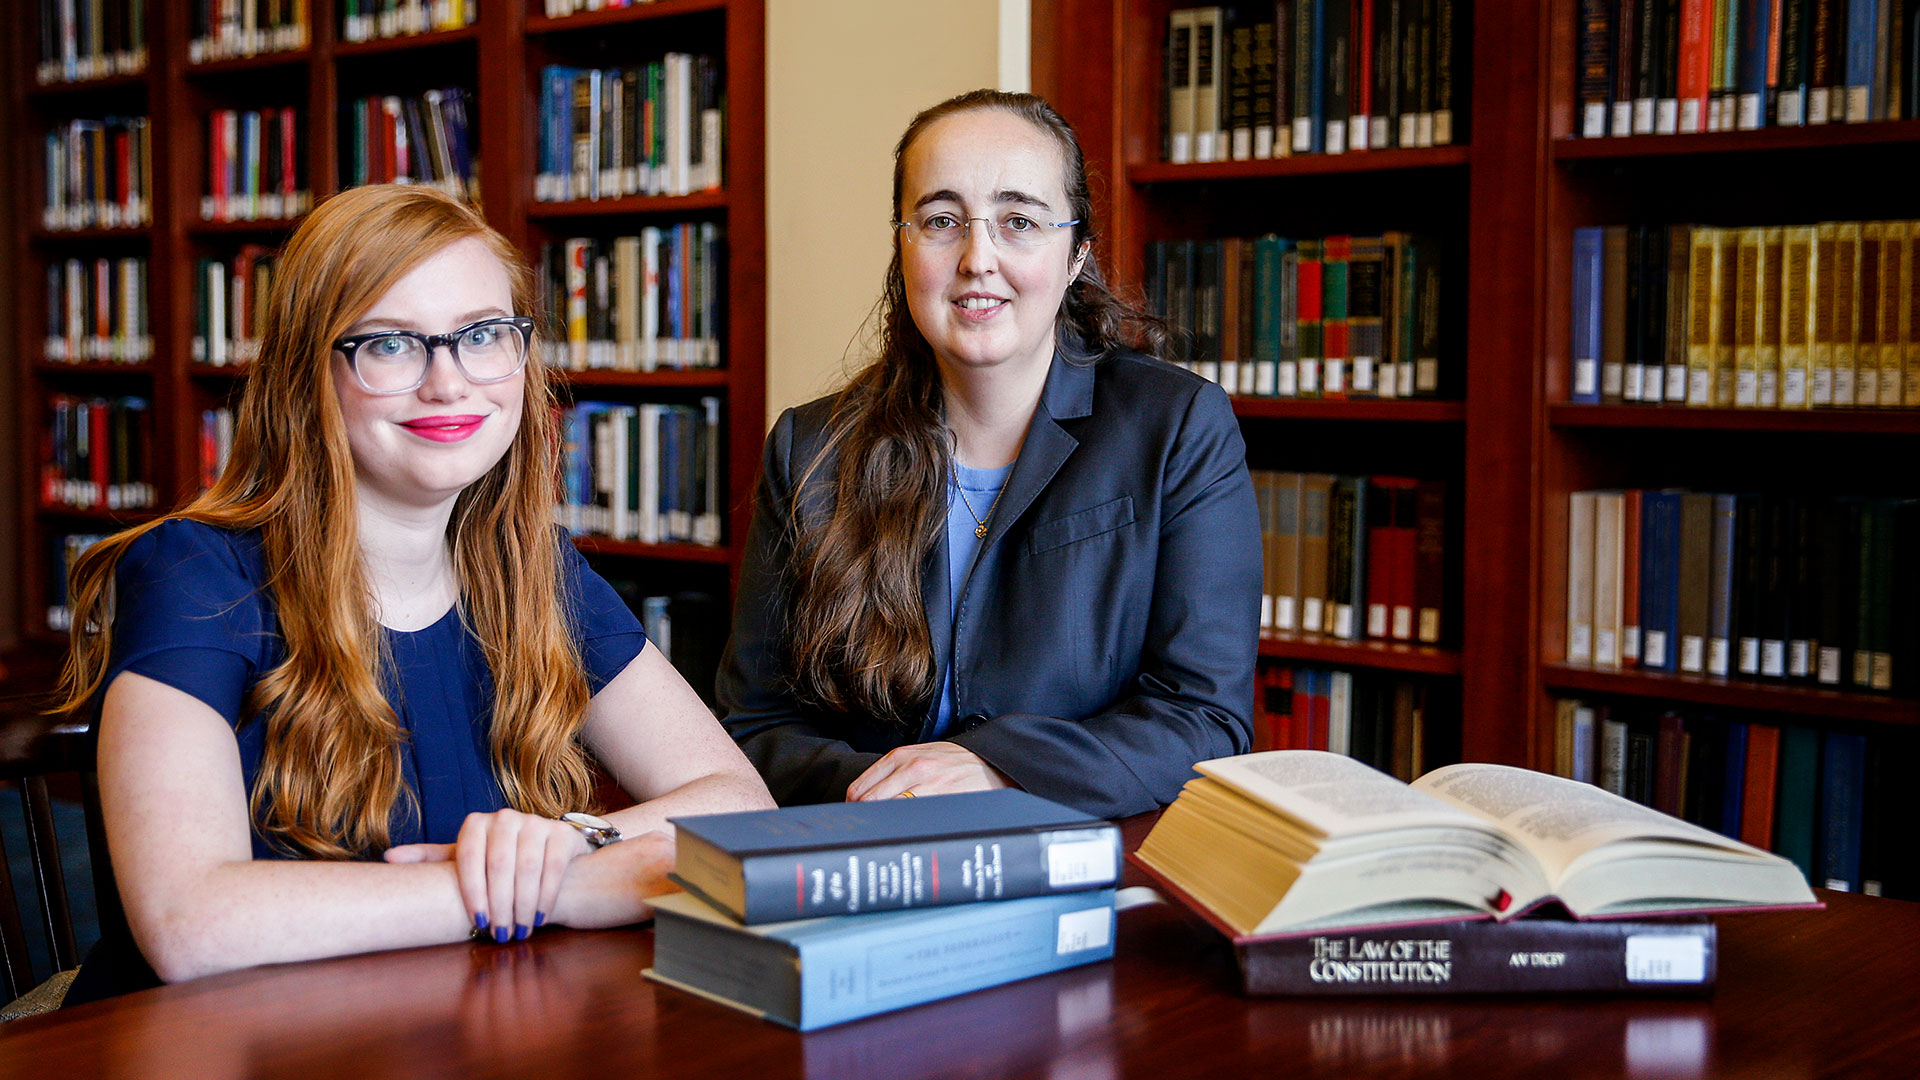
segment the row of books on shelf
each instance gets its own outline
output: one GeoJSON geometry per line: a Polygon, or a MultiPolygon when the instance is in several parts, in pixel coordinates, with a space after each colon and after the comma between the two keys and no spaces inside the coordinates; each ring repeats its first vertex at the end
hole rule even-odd
{"type": "Polygon", "coordinates": [[[1430,237],[1394,232],[1376,236],[1337,236],[1297,240],[1276,236],[1151,242],[1146,247],[1147,309],[1184,333],[1175,336],[1173,360],[1217,382],[1232,394],[1329,399],[1431,397],[1439,392],[1440,271],[1438,242],[1430,237]]]}
{"type": "Polygon", "coordinates": [[[1920,747],[1910,732],[1891,730],[1860,733],[1577,699],[1556,700],[1556,773],[1584,782],[1789,859],[1815,886],[1920,900],[1920,852],[1915,849],[1911,826],[1920,807],[1909,775],[1920,747]]]}
{"type": "Polygon", "coordinates": [[[44,203],[41,223],[48,230],[130,227],[148,224],[151,218],[153,193],[151,130],[147,116],[71,120],[48,131],[44,141],[44,203]]]}
{"type": "Polygon", "coordinates": [[[90,510],[120,510],[150,508],[155,504],[155,488],[151,481],[152,443],[151,409],[146,398],[129,396],[110,398],[53,394],[50,399],[49,418],[43,434],[41,473],[41,498],[43,505],[90,510]]]}
{"type": "Polygon", "coordinates": [[[1467,113],[1455,72],[1463,72],[1466,35],[1456,21],[1467,7],[1448,0],[1278,0],[1274,2],[1176,9],[1168,17],[1162,159],[1174,163],[1259,159],[1304,154],[1441,146],[1463,140],[1467,113]]]}
{"type": "Polygon", "coordinates": [[[107,538],[106,534],[89,533],[57,535],[51,538],[47,555],[48,581],[47,603],[45,615],[47,630],[64,633],[70,628],[71,622],[68,600],[70,576],[73,565],[87,548],[107,538]]]}
{"type": "Polygon", "coordinates": [[[1436,644],[1443,638],[1447,489],[1444,481],[1255,470],[1253,474],[1262,527],[1263,573],[1262,626],[1272,630],[1326,635],[1349,640],[1367,638],[1436,644]]]}
{"type": "Polygon", "coordinates": [[[290,106],[255,110],[218,109],[210,112],[207,119],[208,183],[200,205],[201,218],[210,221],[228,221],[290,218],[305,213],[312,203],[302,159],[299,110],[290,106]]]}
{"type": "Polygon", "coordinates": [[[47,329],[43,350],[44,359],[58,363],[143,363],[152,358],[153,340],[149,316],[148,262],[144,257],[73,259],[50,261],[46,268],[47,329]]]}
{"type": "Polygon", "coordinates": [[[1577,90],[1581,114],[1579,134],[1587,137],[1689,133],[1896,119],[1913,116],[1920,81],[1909,8],[1896,0],[1747,0],[1743,4],[1702,0],[1584,0],[1580,6],[1577,90]]]}
{"type": "Polygon", "coordinates": [[[562,421],[565,441],[563,459],[564,497],[556,511],[559,522],[574,532],[649,543],[688,543],[709,546],[721,544],[720,399],[709,396],[692,405],[647,403],[579,402],[565,411],[562,421]]]}
{"type": "Polygon", "coordinates": [[[574,370],[652,371],[657,369],[710,368],[721,365],[723,228],[713,222],[682,222],[667,226],[647,226],[634,235],[609,238],[571,238],[541,245],[542,284],[562,325],[549,357],[552,364],[574,370]]]}
{"type": "Polygon", "coordinates": [[[1633,489],[1573,492],[1569,509],[1566,659],[1602,667],[1797,681],[1858,690],[1912,692],[1920,685],[1920,573],[1911,556],[1920,537],[1920,499],[1732,494],[1633,489]]]}
{"type": "Polygon", "coordinates": [[[1575,402],[1677,403],[1718,408],[1920,407],[1920,275],[1914,271],[1920,232],[1908,221],[1838,221],[1801,226],[1726,228],[1689,225],[1606,226],[1577,229],[1574,235],[1571,398],[1575,402]]]}
{"type": "Polygon", "coordinates": [[[661,583],[656,580],[643,582],[611,572],[606,579],[640,620],[650,643],[676,668],[709,706],[715,702],[715,683],[719,660],[728,635],[729,608],[713,593],[687,590],[662,595],[656,591],[661,583]]]}
{"type": "Polygon", "coordinates": [[[148,61],[148,44],[146,0],[38,0],[39,50],[35,80],[42,85],[95,79],[144,71],[148,61]]]}
{"type": "Polygon", "coordinates": [[[655,2],[655,0],[543,0],[545,15],[551,18],[559,18],[578,13],[592,11],[625,9],[655,2]]]}
{"type": "Polygon", "coordinates": [[[668,52],[660,60],[625,67],[600,69],[549,65],[542,70],[539,110],[539,159],[535,196],[538,201],[618,198],[624,196],[678,196],[722,187],[723,106],[722,81],[718,60],[708,55],[668,52]]]}
{"type": "Polygon", "coordinates": [[[224,406],[202,410],[197,455],[199,489],[203,491],[212,489],[229,460],[233,441],[234,422],[232,410],[224,406]]]}
{"type": "Polygon", "coordinates": [[[479,0],[341,0],[342,38],[349,43],[459,29],[474,23],[477,19],[479,0]]]}
{"type": "Polygon", "coordinates": [[[221,366],[251,362],[258,354],[260,329],[264,326],[267,300],[275,266],[275,251],[262,245],[243,245],[232,259],[201,258],[195,263],[195,327],[190,356],[194,363],[221,366]]]}
{"type": "Polygon", "coordinates": [[[1427,732],[1431,718],[1437,733],[1447,726],[1440,715],[1448,709],[1448,694],[1429,695],[1429,683],[1423,679],[1396,673],[1334,669],[1262,662],[1256,674],[1255,745],[1258,750],[1289,749],[1323,750],[1348,756],[1407,782],[1424,772],[1429,755],[1427,732]]]}
{"type": "Polygon", "coordinates": [[[347,150],[341,166],[343,185],[349,187],[375,183],[412,183],[432,185],[474,202],[479,200],[478,167],[473,147],[471,94],[460,87],[427,90],[418,97],[385,96],[357,99],[344,106],[347,150]]]}
{"type": "Polygon", "coordinates": [[[245,56],[306,48],[309,43],[310,0],[194,0],[188,54],[191,64],[245,56]]]}

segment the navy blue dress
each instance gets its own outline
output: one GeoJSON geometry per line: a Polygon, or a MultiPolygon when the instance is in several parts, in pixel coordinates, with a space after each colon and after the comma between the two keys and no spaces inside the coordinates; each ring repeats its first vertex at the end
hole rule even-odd
{"type": "MultiPolygon", "coordinates": [[[[256,719],[243,723],[243,705],[255,682],[285,659],[274,601],[263,587],[267,580],[260,536],[174,519],[145,534],[128,549],[117,568],[113,650],[104,686],[124,671],[135,672],[190,694],[221,714],[235,728],[246,789],[250,792],[261,761],[265,724],[256,719]]],[[[482,649],[455,609],[429,627],[414,632],[384,631],[393,666],[383,688],[404,733],[401,757],[404,781],[416,799],[397,801],[390,825],[391,844],[452,843],[467,813],[497,811],[507,804],[489,764],[488,737],[493,683],[482,649]]],[[[562,545],[561,590],[592,693],[596,694],[639,654],[646,640],[640,623],[609,586],[568,543],[562,545]]],[[[129,936],[109,931],[84,965],[67,999],[72,1004],[159,984],[129,936]]],[[[288,858],[255,830],[252,849],[255,859],[288,858]]]]}

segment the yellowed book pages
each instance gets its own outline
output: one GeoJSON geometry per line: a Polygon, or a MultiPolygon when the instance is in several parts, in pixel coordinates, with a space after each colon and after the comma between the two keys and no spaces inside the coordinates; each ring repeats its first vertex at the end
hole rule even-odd
{"type": "Polygon", "coordinates": [[[1571,780],[1573,757],[1573,721],[1578,702],[1572,699],[1560,698],[1555,701],[1554,774],[1571,780]]]}
{"type": "Polygon", "coordinates": [[[1737,230],[1717,229],[1714,238],[1714,314],[1715,324],[1712,359],[1712,405],[1717,408],[1733,407],[1735,394],[1736,270],[1737,230]]]}
{"type": "Polygon", "coordinates": [[[1760,408],[1780,408],[1782,301],[1784,228],[1773,227],[1761,230],[1758,300],[1755,316],[1756,355],[1754,365],[1757,378],[1757,403],[1760,408]]]}
{"type": "Polygon", "coordinates": [[[1836,273],[1839,222],[1827,222],[1815,226],[1815,246],[1809,268],[1813,284],[1811,294],[1811,336],[1809,346],[1810,405],[1817,407],[1829,407],[1834,404],[1835,388],[1834,362],[1836,273]]]}
{"type": "Polygon", "coordinates": [[[1866,222],[1861,224],[1857,263],[1855,303],[1855,404],[1860,407],[1875,407],[1879,402],[1881,284],[1881,265],[1884,240],[1884,222],[1866,222]]]}
{"type": "Polygon", "coordinates": [[[1782,286],[1780,313],[1780,403],[1783,408],[1802,409],[1810,406],[1810,351],[1813,311],[1811,300],[1814,290],[1817,246],[1812,226],[1795,226],[1783,229],[1782,286]]]}
{"type": "Polygon", "coordinates": [[[1882,407],[1900,407],[1903,402],[1905,343],[1901,327],[1911,242],[1911,227],[1909,221],[1884,222],[1880,262],[1879,344],[1880,370],[1877,404],[1882,407]]]}
{"type": "Polygon", "coordinates": [[[1719,306],[1719,283],[1722,276],[1722,245],[1715,244],[1720,229],[1702,227],[1693,229],[1691,241],[1687,367],[1688,371],[1686,405],[1706,408],[1713,404],[1713,385],[1715,336],[1721,322],[1719,306]]]}
{"type": "Polygon", "coordinates": [[[1855,405],[1859,308],[1859,251],[1861,236],[1861,222],[1841,222],[1836,224],[1834,251],[1832,309],[1832,406],[1844,408],[1855,405]]]}
{"type": "Polygon", "coordinates": [[[1735,376],[1734,405],[1740,408],[1757,408],[1759,396],[1758,345],[1758,315],[1761,274],[1762,229],[1745,228],[1737,231],[1735,274],[1735,318],[1734,341],[1735,376]]]}

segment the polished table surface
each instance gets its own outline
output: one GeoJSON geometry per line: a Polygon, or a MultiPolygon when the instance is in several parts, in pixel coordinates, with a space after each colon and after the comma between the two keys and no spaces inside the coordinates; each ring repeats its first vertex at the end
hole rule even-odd
{"type": "MultiPolygon", "coordinates": [[[[1150,905],[1120,913],[1116,959],[803,1035],[642,979],[652,953],[652,931],[549,931],[514,946],[452,945],[229,973],[0,1027],[0,1078],[298,1076],[903,1078],[1032,1076],[1060,1080],[1158,1076],[1283,1077],[1374,1075],[1503,1077],[1920,1077],[1920,904],[1822,892],[1826,911],[1744,914],[1720,919],[1719,985],[1709,998],[1441,998],[1247,999],[1236,994],[1232,952],[1218,935],[1174,906],[1150,905]]],[[[1139,819],[1126,823],[1130,849],[1145,831],[1139,819]]]]}

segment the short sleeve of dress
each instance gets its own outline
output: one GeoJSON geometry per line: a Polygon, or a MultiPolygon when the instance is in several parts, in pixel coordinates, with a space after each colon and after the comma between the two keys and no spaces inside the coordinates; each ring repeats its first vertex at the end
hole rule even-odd
{"type": "Polygon", "coordinates": [[[263,668],[270,650],[278,649],[277,624],[262,588],[264,572],[256,537],[189,521],[171,519],[140,537],[124,553],[116,569],[116,613],[107,683],[123,671],[134,671],[196,697],[237,726],[248,686],[263,668]]]}
{"type": "Polygon", "coordinates": [[[642,625],[609,583],[590,567],[569,538],[562,537],[561,585],[568,603],[588,680],[590,693],[597,694],[640,654],[647,640],[642,625]]]}

